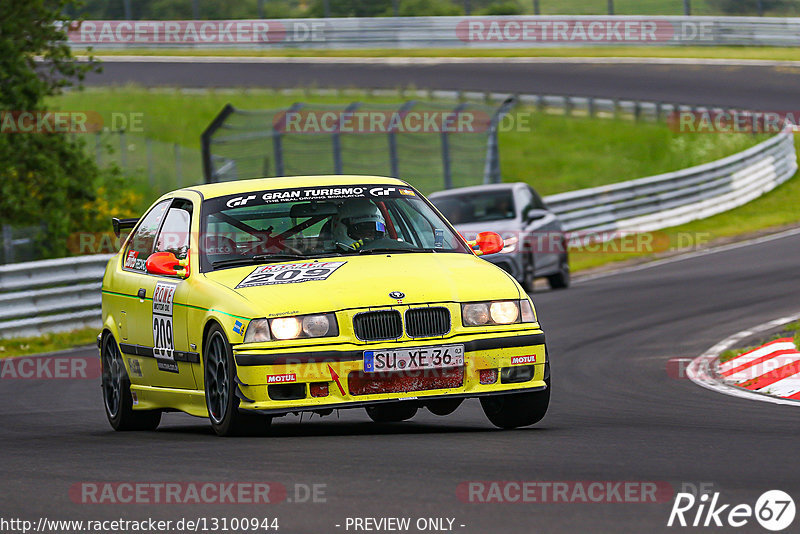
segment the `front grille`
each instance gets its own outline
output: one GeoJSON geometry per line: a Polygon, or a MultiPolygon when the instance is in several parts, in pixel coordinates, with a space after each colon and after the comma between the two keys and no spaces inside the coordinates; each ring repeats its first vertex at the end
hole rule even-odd
{"type": "Polygon", "coordinates": [[[402,337],[402,320],[399,312],[395,310],[385,310],[383,311],[364,312],[356,315],[353,320],[354,330],[356,337],[363,341],[372,341],[396,339],[402,337]]]}
{"type": "Polygon", "coordinates": [[[417,308],[408,310],[405,315],[406,329],[408,336],[413,338],[441,336],[449,332],[451,324],[449,309],[442,307],[430,307],[426,308],[417,308]]]}

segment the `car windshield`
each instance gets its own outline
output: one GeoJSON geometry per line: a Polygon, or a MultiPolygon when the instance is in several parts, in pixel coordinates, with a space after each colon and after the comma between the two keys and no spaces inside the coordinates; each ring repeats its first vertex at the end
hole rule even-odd
{"type": "Polygon", "coordinates": [[[512,193],[508,191],[501,191],[447,195],[434,198],[430,200],[445,216],[453,225],[458,224],[512,219],[516,217],[512,193]]]}
{"type": "Polygon", "coordinates": [[[250,264],[391,252],[396,253],[447,252],[470,253],[469,249],[440,216],[412,189],[406,186],[366,185],[301,188],[250,192],[206,200],[203,204],[200,242],[202,271],[207,271],[250,264]]]}

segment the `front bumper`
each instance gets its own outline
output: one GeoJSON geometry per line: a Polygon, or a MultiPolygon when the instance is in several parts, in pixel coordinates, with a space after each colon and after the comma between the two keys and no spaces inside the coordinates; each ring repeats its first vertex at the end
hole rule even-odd
{"type": "Polygon", "coordinates": [[[360,344],[344,343],[291,349],[254,349],[241,345],[234,348],[237,370],[237,394],[240,399],[240,409],[278,415],[291,412],[314,411],[357,407],[398,400],[414,400],[422,403],[443,398],[463,398],[544,389],[547,367],[544,335],[540,329],[525,329],[520,331],[458,335],[445,338],[379,343],[360,344]],[[464,367],[423,371],[364,374],[363,351],[370,350],[427,347],[464,344],[464,367]],[[520,368],[524,366],[531,377],[521,381],[504,381],[501,370],[505,368],[520,368]],[[497,381],[490,384],[481,383],[481,371],[497,369],[497,381]],[[327,388],[327,396],[312,396],[312,384],[316,393],[327,388]]]}

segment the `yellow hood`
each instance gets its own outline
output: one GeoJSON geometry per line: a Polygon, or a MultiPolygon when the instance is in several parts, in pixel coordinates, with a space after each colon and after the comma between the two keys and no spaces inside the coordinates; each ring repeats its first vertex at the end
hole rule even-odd
{"type": "Polygon", "coordinates": [[[518,286],[508,275],[495,265],[468,254],[448,253],[407,253],[403,254],[386,254],[325,259],[320,261],[345,262],[326,279],[293,283],[276,284],[234,289],[256,266],[227,269],[207,274],[208,278],[234,290],[267,316],[323,312],[354,308],[377,307],[397,304],[397,300],[389,296],[389,292],[398,291],[404,293],[403,304],[418,304],[434,302],[461,302],[485,300],[522,298],[518,286]]]}

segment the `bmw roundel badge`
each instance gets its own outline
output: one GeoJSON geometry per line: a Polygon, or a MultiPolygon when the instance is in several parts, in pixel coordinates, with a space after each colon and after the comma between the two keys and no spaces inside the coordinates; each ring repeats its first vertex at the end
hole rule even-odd
{"type": "Polygon", "coordinates": [[[405,296],[405,294],[399,291],[393,291],[389,293],[389,296],[394,299],[403,299],[405,296]]]}

